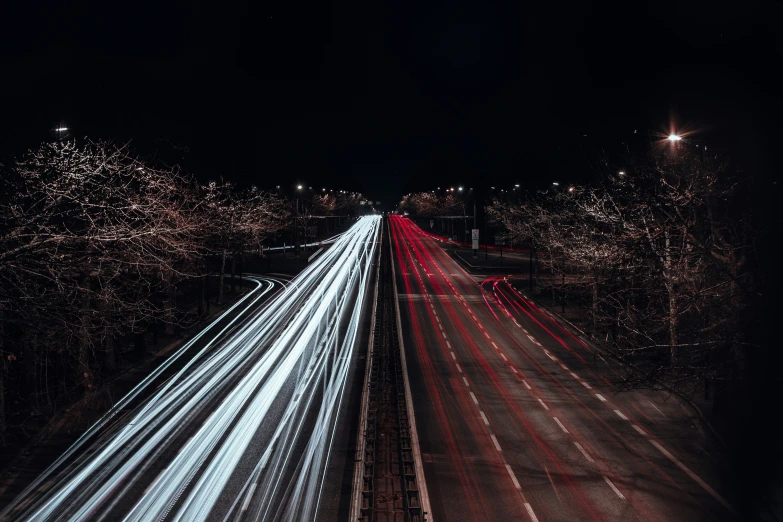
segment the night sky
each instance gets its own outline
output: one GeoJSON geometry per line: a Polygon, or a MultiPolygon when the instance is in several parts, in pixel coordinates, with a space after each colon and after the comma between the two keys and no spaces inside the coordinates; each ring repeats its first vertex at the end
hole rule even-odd
{"type": "Polygon", "coordinates": [[[198,2],[163,5],[159,2],[56,2],[47,7],[28,2],[5,5],[0,14],[2,54],[2,157],[6,159],[51,137],[50,130],[63,122],[78,137],[128,139],[139,152],[183,165],[202,180],[223,176],[237,182],[265,187],[302,181],[309,185],[360,190],[371,198],[393,206],[404,192],[451,184],[482,187],[518,183],[531,187],[553,181],[587,181],[602,150],[612,157],[621,142],[650,139],[651,134],[668,131],[672,119],[714,144],[741,168],[772,171],[772,152],[780,141],[781,91],[775,80],[780,71],[783,35],[777,26],[783,17],[779,0],[761,3],[673,2],[606,4],[547,2],[340,2],[198,2]]]}

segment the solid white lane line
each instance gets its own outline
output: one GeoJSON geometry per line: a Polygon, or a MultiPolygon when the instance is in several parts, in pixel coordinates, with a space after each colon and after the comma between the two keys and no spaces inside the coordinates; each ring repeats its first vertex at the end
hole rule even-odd
{"type": "Polygon", "coordinates": [[[587,460],[592,463],[594,461],[590,456],[578,442],[574,441],[574,443],[576,446],[587,460]]]}
{"type": "Polygon", "coordinates": [[[555,421],[565,433],[569,433],[565,426],[564,426],[558,418],[553,416],[553,418],[555,421]]]}
{"type": "Polygon", "coordinates": [[[249,489],[248,493],[242,507],[242,512],[246,512],[248,508],[252,498],[252,496],[258,484],[254,483],[253,483],[249,489]]]}
{"type": "Polygon", "coordinates": [[[528,390],[531,390],[532,389],[530,385],[525,381],[527,380],[522,380],[523,383],[528,390]]]}
{"type": "Polygon", "coordinates": [[[463,379],[465,385],[469,387],[469,384],[466,378],[463,375],[462,379],[463,379]]]}
{"type": "Polygon", "coordinates": [[[524,503],[525,507],[530,517],[533,522],[538,522],[538,520],[530,504],[528,503],[524,503]]]}
{"type": "Polygon", "coordinates": [[[608,400],[605,398],[600,394],[596,393],[595,396],[600,400],[603,402],[605,402],[608,400]]]}
{"type": "Polygon", "coordinates": [[[462,373],[462,370],[459,364],[456,364],[456,366],[458,370],[458,372],[462,373]]]}
{"type": "Polygon", "coordinates": [[[549,351],[545,350],[544,349],[545,354],[552,360],[555,361],[557,360],[549,351]]]}
{"type": "Polygon", "coordinates": [[[620,418],[627,421],[628,420],[629,420],[621,411],[617,410],[613,410],[620,418]]]}
{"type": "Polygon", "coordinates": [[[456,361],[455,351],[454,353],[452,350],[451,355],[454,361],[456,361]]]}
{"type": "Polygon", "coordinates": [[[618,490],[616,486],[612,483],[608,477],[604,476],[603,477],[606,482],[611,488],[618,496],[620,499],[625,500],[625,498],[622,493],[618,490]]]}
{"type": "Polygon", "coordinates": [[[502,452],[502,450],[496,437],[494,434],[490,434],[492,440],[498,452],[502,452]]]}
{"type": "Polygon", "coordinates": [[[580,382],[585,388],[590,389],[591,389],[591,387],[588,383],[584,381],[580,381],[580,382]]]}
{"type": "Polygon", "coordinates": [[[472,399],[477,406],[479,404],[477,399],[473,392],[470,392],[472,399]]]}
{"type": "Polygon", "coordinates": [[[703,488],[714,498],[730,511],[736,515],[730,504],[726,501],[713,489],[669,452],[669,451],[654,440],[649,441],[660,451],[703,488]]]}
{"type": "Polygon", "coordinates": [[[480,411],[480,415],[485,424],[485,425],[489,426],[489,422],[485,414],[481,409],[480,411]]]}
{"type": "Polygon", "coordinates": [[[521,487],[514,473],[509,464],[505,464],[505,466],[509,474],[516,489],[521,489],[521,487]]]}
{"type": "Polygon", "coordinates": [[[632,427],[639,433],[646,436],[646,432],[637,425],[633,423],[632,427]]]}
{"type": "Polygon", "coordinates": [[[538,399],[538,400],[543,407],[548,411],[549,409],[543,401],[539,398],[538,399]]]}

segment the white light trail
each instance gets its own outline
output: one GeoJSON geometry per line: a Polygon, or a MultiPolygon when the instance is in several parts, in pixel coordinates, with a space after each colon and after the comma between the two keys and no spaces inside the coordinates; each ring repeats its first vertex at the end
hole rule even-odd
{"type": "MultiPolygon", "coordinates": [[[[280,519],[312,520],[316,517],[333,435],[351,362],[381,226],[381,217],[371,216],[360,219],[257,314],[241,322],[217,342],[209,345],[154,393],[144,404],[123,418],[123,425],[110,430],[92,446],[93,453],[72,463],[57,479],[57,486],[24,508],[25,520],[88,520],[110,516],[129,521],[161,519],[196,521],[216,518],[261,520],[280,519]]],[[[77,444],[59,463],[73,457],[81,446],[77,444]]],[[[93,436],[104,423],[89,432],[93,436]]]]}

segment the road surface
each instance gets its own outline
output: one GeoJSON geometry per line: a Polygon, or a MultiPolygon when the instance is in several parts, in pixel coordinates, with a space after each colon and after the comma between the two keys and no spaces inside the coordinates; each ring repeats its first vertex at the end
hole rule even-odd
{"type": "Polygon", "coordinates": [[[259,311],[233,319],[178,371],[160,383],[152,379],[144,385],[157,387],[147,400],[132,406],[134,396],[123,400],[109,417],[102,421],[0,514],[0,518],[18,520],[315,520],[319,514],[328,469],[345,390],[351,372],[380,226],[378,216],[361,219],[259,311]]]}
{"type": "Polygon", "coordinates": [[[719,493],[708,455],[693,453],[688,438],[678,438],[655,421],[655,409],[641,410],[630,394],[615,395],[613,388],[589,367],[594,357],[589,348],[498,278],[479,285],[427,235],[406,218],[392,216],[391,223],[404,340],[425,475],[435,521],[520,520],[546,521],[603,520],[629,521],[646,520],[674,521],[731,520],[734,516],[728,501],[719,493]]]}

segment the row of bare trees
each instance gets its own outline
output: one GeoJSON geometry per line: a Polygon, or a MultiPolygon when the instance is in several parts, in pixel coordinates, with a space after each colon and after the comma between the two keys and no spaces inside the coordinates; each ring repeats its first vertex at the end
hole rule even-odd
{"type": "Polygon", "coordinates": [[[105,142],[90,143],[58,142],[43,145],[0,169],[0,389],[0,444],[10,423],[53,411],[66,402],[101,385],[103,375],[114,372],[133,339],[153,329],[173,333],[175,326],[193,321],[204,312],[210,270],[220,275],[218,302],[223,299],[223,276],[228,258],[235,264],[237,256],[258,250],[263,242],[291,223],[291,206],[284,199],[257,189],[239,190],[223,180],[202,186],[176,168],[156,167],[138,157],[127,147],[105,142]]]}
{"type": "Polygon", "coordinates": [[[744,356],[757,342],[753,334],[753,310],[757,310],[758,260],[754,246],[753,209],[749,202],[750,180],[735,178],[717,158],[694,155],[686,150],[678,149],[631,159],[621,174],[607,175],[602,182],[586,187],[577,187],[540,193],[520,203],[495,201],[487,213],[506,228],[515,241],[533,246],[539,255],[539,272],[550,276],[540,282],[587,310],[593,340],[625,362],[625,372],[620,380],[628,386],[649,386],[662,383],[684,394],[693,394],[708,382],[722,390],[741,375],[744,356]]]}
{"type": "Polygon", "coordinates": [[[416,192],[408,194],[403,197],[399,206],[400,210],[409,212],[416,215],[427,216],[466,215],[465,201],[453,194],[448,194],[442,195],[431,192],[416,192]]]}

